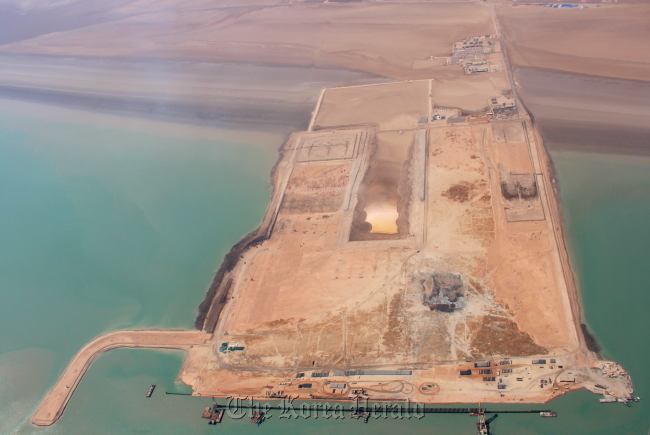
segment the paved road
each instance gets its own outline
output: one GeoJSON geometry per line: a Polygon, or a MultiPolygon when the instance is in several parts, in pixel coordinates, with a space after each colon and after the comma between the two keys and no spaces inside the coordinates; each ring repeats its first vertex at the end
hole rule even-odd
{"type": "Polygon", "coordinates": [[[187,350],[194,345],[204,345],[212,336],[199,331],[173,330],[125,330],[112,332],[98,337],[87,344],[76,354],[56,384],[46,395],[31,419],[32,424],[40,426],[49,426],[56,422],[62,415],[71,397],[82,378],[94,360],[108,350],[119,348],[154,348],[187,350]]]}

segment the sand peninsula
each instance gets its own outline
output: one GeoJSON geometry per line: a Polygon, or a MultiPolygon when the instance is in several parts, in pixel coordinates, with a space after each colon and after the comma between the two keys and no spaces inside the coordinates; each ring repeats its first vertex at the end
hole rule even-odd
{"type": "MultiPolygon", "coordinates": [[[[586,388],[612,401],[633,399],[631,379],[619,364],[601,359],[595,341],[580,322],[579,298],[565,243],[551,163],[533,118],[519,99],[494,6],[462,3],[397,5],[298,5],[214,11],[217,27],[202,29],[204,40],[215,34],[238,34],[259,23],[327,19],[329,39],[320,33],[288,49],[282,27],[272,27],[267,53],[248,47],[264,59],[284,54],[298,65],[359,69],[388,78],[384,82],[322,89],[306,130],[292,133],[282,147],[272,175],[274,194],[260,227],[233,247],[215,277],[196,319],[197,331],[120,331],[97,338],[82,349],[35,412],[31,422],[45,427],[57,421],[90,363],[104,351],[117,347],[175,348],[187,351],[179,376],[199,396],[270,399],[404,401],[424,403],[543,403],[575,389],[586,388]],[[363,53],[345,48],[355,34],[370,42],[363,53]],[[389,37],[378,23],[394,20],[403,32],[389,37]],[[431,20],[438,20],[440,34],[430,35],[431,20]],[[319,40],[319,51],[309,45],[319,40]]],[[[102,41],[111,26],[99,25],[13,44],[4,51],[32,53],[126,56],[134,54],[131,47],[93,45],[92,37],[70,49],[69,41],[87,33],[102,41]]],[[[243,55],[223,40],[213,47],[227,60],[243,55]]],[[[183,40],[149,41],[172,53],[183,40]]],[[[199,42],[187,48],[191,59],[205,59],[199,42]]],[[[118,29],[134,25],[132,18],[117,24],[118,29]]]]}

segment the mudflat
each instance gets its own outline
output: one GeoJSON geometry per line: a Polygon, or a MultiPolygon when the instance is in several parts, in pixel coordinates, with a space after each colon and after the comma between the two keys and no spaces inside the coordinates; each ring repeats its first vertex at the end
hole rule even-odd
{"type": "Polygon", "coordinates": [[[650,20],[650,5],[646,3],[638,4],[612,5],[603,4],[571,9],[524,5],[498,7],[497,11],[512,62],[517,65],[547,68],[592,75],[644,80],[650,80],[650,28],[647,24],[650,20]]]}
{"type": "Polygon", "coordinates": [[[176,61],[126,58],[115,59],[29,55],[0,55],[0,98],[38,102],[71,108],[152,119],[229,128],[285,132],[307,127],[310,112],[323,85],[334,86],[341,84],[370,83],[386,80],[372,74],[352,71],[259,65],[243,65],[216,63],[196,63],[176,61]]]}
{"type": "Polygon", "coordinates": [[[412,70],[414,60],[447,55],[454,41],[472,35],[489,34],[493,29],[489,8],[472,3],[411,4],[407,6],[398,4],[298,4],[221,8],[204,0],[181,5],[176,8],[156,7],[147,2],[134,2],[117,10],[130,16],[106,24],[46,35],[2,46],[1,52],[100,57],[138,57],[213,62],[216,58],[221,62],[245,62],[294,66],[360,70],[395,78],[430,78],[427,69],[412,70]]]}
{"type": "Polygon", "coordinates": [[[650,100],[650,82],[580,74],[529,67],[518,67],[515,74],[517,81],[521,87],[520,95],[527,107],[534,115],[547,145],[552,150],[570,150],[643,155],[647,155],[650,151],[650,112],[647,107],[650,100]]]}

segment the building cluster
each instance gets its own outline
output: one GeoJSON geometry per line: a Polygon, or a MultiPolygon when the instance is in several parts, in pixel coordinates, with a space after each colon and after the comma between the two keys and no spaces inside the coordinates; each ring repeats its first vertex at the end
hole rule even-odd
{"type": "Polygon", "coordinates": [[[466,74],[472,74],[489,71],[489,67],[487,55],[496,51],[496,39],[489,35],[466,38],[454,43],[452,55],[447,61],[448,65],[457,64],[461,64],[466,74]]]}
{"type": "Polygon", "coordinates": [[[490,108],[492,112],[492,118],[495,120],[506,120],[514,118],[518,116],[517,112],[516,103],[515,99],[513,97],[510,89],[502,94],[502,96],[490,99],[490,108]]]}

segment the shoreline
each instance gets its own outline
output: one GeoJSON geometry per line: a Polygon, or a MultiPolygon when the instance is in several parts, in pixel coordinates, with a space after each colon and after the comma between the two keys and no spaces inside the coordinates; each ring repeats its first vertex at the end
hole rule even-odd
{"type": "Polygon", "coordinates": [[[582,325],[582,308],[580,302],[580,293],[576,275],[571,264],[570,256],[566,242],[565,233],[565,229],[559,193],[555,176],[555,170],[551,156],[537,123],[535,115],[531,111],[520,98],[520,102],[525,112],[530,119],[534,136],[533,140],[538,153],[543,152],[540,161],[546,168],[541,178],[549,184],[545,186],[546,194],[549,197],[547,202],[550,209],[551,221],[556,230],[554,234],[567,287],[574,325],[575,332],[578,343],[578,349],[586,349],[586,338],[580,325],[582,325]]]}
{"type": "MultiPolygon", "coordinates": [[[[650,144],[650,128],[644,128],[647,124],[634,123],[633,126],[613,123],[603,125],[597,114],[584,110],[573,110],[573,119],[542,117],[536,116],[535,109],[530,108],[524,100],[535,100],[535,95],[524,96],[520,96],[520,101],[530,118],[534,128],[535,134],[542,145],[544,152],[556,210],[555,214],[562,247],[571,280],[573,290],[570,294],[572,304],[575,308],[576,331],[583,347],[590,353],[592,359],[602,360],[602,348],[597,337],[591,332],[582,312],[581,293],[577,275],[571,264],[571,256],[568,248],[565,234],[566,230],[560,195],[561,186],[558,182],[554,162],[550,152],[582,152],[615,155],[631,155],[646,156],[650,155],[650,147],[646,147],[613,145],[612,137],[623,132],[628,133],[627,139],[639,143],[650,144]],[[557,125],[565,124],[565,130],[572,131],[574,136],[587,137],[601,141],[602,146],[581,143],[573,144],[566,141],[566,132],[557,134],[557,125]],[[595,129],[609,133],[604,138],[594,132],[594,126],[601,127],[595,129]],[[634,141],[636,134],[642,138],[634,141]],[[561,138],[554,141],[552,137],[561,138]],[[631,135],[630,130],[634,131],[631,135]]],[[[639,85],[650,89],[650,82],[631,79],[606,77],[528,66],[515,66],[515,74],[524,71],[573,80],[577,79],[601,85],[603,81],[609,88],[604,91],[611,95],[617,85],[639,85]]],[[[522,85],[516,85],[521,89],[522,85]]]]}
{"type": "Polygon", "coordinates": [[[230,248],[223,258],[222,262],[205,294],[204,298],[197,308],[197,314],[194,325],[197,330],[213,333],[219,318],[221,312],[225,306],[231,288],[232,276],[229,280],[225,287],[222,287],[226,275],[234,270],[243,254],[251,247],[268,239],[269,231],[273,224],[272,220],[264,220],[269,212],[278,189],[277,183],[274,182],[278,167],[283,160],[285,155],[285,145],[292,136],[293,132],[288,134],[278,149],[278,158],[271,170],[270,175],[273,188],[271,195],[271,199],[268,205],[261,224],[255,229],[244,236],[230,248]],[[210,313],[217,295],[221,297],[220,305],[217,312],[210,313]]]}
{"type": "Polygon", "coordinates": [[[274,133],[298,126],[298,128],[305,126],[309,119],[304,115],[307,104],[284,103],[285,108],[278,110],[278,103],[269,104],[274,110],[259,108],[260,104],[253,101],[240,105],[233,116],[233,107],[227,103],[219,105],[207,105],[171,102],[154,98],[132,98],[116,95],[99,95],[86,92],[63,91],[21,87],[4,86],[0,85],[0,98],[10,100],[29,102],[70,109],[128,117],[136,117],[153,121],[182,123],[196,126],[231,129],[252,129],[257,131],[274,133]],[[271,112],[273,116],[264,116],[271,112]]]}

